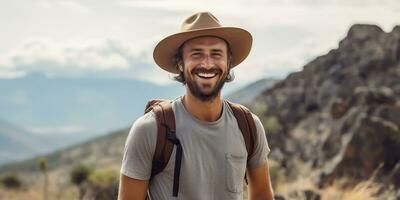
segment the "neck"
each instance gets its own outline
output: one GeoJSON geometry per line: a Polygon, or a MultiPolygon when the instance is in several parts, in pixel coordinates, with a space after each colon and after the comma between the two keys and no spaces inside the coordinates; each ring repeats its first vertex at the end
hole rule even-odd
{"type": "Polygon", "coordinates": [[[211,122],[218,120],[222,112],[223,107],[222,100],[219,93],[213,100],[209,101],[202,101],[193,96],[190,91],[187,91],[185,95],[182,100],[182,102],[188,112],[189,112],[198,119],[202,121],[211,122]]]}

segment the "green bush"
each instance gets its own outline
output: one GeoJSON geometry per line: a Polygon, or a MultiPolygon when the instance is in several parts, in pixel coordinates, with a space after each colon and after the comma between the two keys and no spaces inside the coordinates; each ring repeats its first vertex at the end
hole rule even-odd
{"type": "Polygon", "coordinates": [[[70,172],[70,179],[72,183],[76,185],[80,185],[81,184],[87,180],[91,171],[87,166],[80,164],[72,168],[72,169],[70,172]]]}
{"type": "Polygon", "coordinates": [[[113,170],[101,170],[99,171],[95,171],[89,176],[89,180],[88,180],[90,187],[92,198],[92,199],[96,200],[100,200],[117,199],[118,193],[118,175],[117,171],[113,170]]]}
{"type": "Polygon", "coordinates": [[[39,158],[38,158],[37,162],[40,170],[42,171],[46,171],[47,169],[48,161],[46,157],[41,157],[39,158]]]}
{"type": "Polygon", "coordinates": [[[270,116],[262,119],[262,124],[263,122],[264,127],[268,132],[273,133],[277,133],[281,131],[282,129],[282,127],[278,120],[278,118],[274,116],[270,116]]]}
{"type": "Polygon", "coordinates": [[[118,179],[118,173],[114,170],[101,170],[97,171],[94,171],[89,177],[89,182],[92,184],[102,187],[107,187],[111,185],[117,181],[118,179]]]}
{"type": "Polygon", "coordinates": [[[261,117],[265,116],[266,113],[268,109],[268,106],[264,103],[262,103],[258,102],[260,103],[256,103],[250,107],[251,111],[259,117],[261,118],[261,117]]]}
{"type": "Polygon", "coordinates": [[[91,171],[87,166],[80,164],[79,164],[72,168],[72,169],[70,172],[70,179],[72,183],[78,187],[79,191],[79,198],[77,199],[82,200],[84,197],[86,192],[86,188],[85,188],[83,183],[86,182],[91,172],[91,171]]]}
{"type": "Polygon", "coordinates": [[[15,174],[8,174],[1,178],[1,184],[5,187],[9,189],[17,189],[21,188],[22,184],[22,182],[19,177],[15,174]]]}

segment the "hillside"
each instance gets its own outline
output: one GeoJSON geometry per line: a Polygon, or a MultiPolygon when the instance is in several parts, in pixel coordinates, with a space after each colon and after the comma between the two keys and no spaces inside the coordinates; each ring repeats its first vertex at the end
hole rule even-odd
{"type": "MultiPolygon", "coordinates": [[[[50,170],[54,170],[67,169],[76,164],[82,163],[94,168],[98,168],[115,166],[119,166],[121,162],[124,143],[128,133],[128,129],[123,129],[108,134],[104,136],[101,136],[86,142],[77,144],[64,149],[62,149],[44,156],[48,159],[48,166],[50,170]]],[[[13,172],[21,172],[38,173],[39,169],[37,165],[37,158],[33,158],[31,159],[14,163],[7,164],[0,166],[0,174],[6,172],[8,173],[13,172]]]]}
{"type": "Polygon", "coordinates": [[[263,92],[252,104],[264,121],[275,119],[273,130],[267,135],[272,150],[271,158],[279,162],[280,167],[284,169],[288,180],[295,180],[301,178],[312,178],[315,183],[321,186],[330,184],[342,178],[350,179],[355,183],[372,178],[388,186],[400,187],[400,52],[400,26],[396,26],[391,32],[386,33],[376,26],[372,25],[353,25],[344,39],[340,41],[339,47],[305,65],[303,70],[293,73],[270,89],[263,92]]]}
{"type": "Polygon", "coordinates": [[[0,120],[0,164],[9,161],[15,161],[25,159],[32,155],[43,153],[50,150],[49,144],[44,143],[40,136],[31,133],[17,126],[3,120],[0,120]]]}
{"type": "Polygon", "coordinates": [[[261,92],[266,90],[273,86],[274,84],[278,82],[278,80],[277,79],[267,78],[263,78],[247,85],[242,88],[239,89],[226,96],[226,99],[230,100],[230,101],[246,105],[252,102],[256,96],[258,96],[261,92]]]}
{"type": "Polygon", "coordinates": [[[120,80],[116,79],[64,78],[50,78],[38,73],[33,73],[24,77],[9,79],[0,79],[0,118],[8,122],[0,123],[0,164],[26,159],[39,154],[48,153],[89,139],[126,126],[136,118],[141,115],[148,100],[154,98],[174,98],[181,94],[183,87],[178,84],[170,86],[161,86],[141,81],[125,79],[120,80]]]}
{"type": "MultiPolygon", "coordinates": [[[[129,129],[123,129],[89,141],[84,143],[79,143],[64,149],[62,148],[54,153],[50,153],[47,157],[49,160],[49,168],[54,169],[60,167],[70,166],[77,163],[85,163],[91,166],[99,167],[103,166],[107,166],[107,164],[119,165],[122,154],[123,141],[126,137],[129,129]],[[106,164],[98,164],[100,163],[108,163],[106,164]]],[[[261,79],[242,88],[230,94],[226,98],[234,102],[243,103],[247,103],[249,102],[262,91],[272,86],[272,85],[278,81],[274,79],[261,79]]],[[[19,171],[38,171],[36,160],[38,159],[34,158],[28,160],[16,163],[12,163],[0,167],[0,173],[14,170],[19,171]]],[[[36,136],[38,138],[32,138],[32,143],[28,144],[34,145],[36,140],[51,143],[55,142],[48,139],[40,138],[36,136]]],[[[7,155],[12,156],[14,152],[18,152],[16,148],[14,151],[4,151],[7,155]]],[[[38,144],[42,147],[48,147],[48,145],[38,144]]],[[[3,148],[7,149],[7,145],[3,148]]],[[[0,131],[1,129],[1,122],[0,124],[0,131]]]]}

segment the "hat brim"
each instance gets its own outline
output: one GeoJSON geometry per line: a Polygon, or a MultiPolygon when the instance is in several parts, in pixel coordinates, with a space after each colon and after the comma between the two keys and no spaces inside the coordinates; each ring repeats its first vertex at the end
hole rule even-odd
{"type": "Polygon", "coordinates": [[[214,28],[195,30],[174,34],[167,37],[160,41],[156,46],[153,52],[153,57],[157,65],[158,65],[163,69],[167,71],[175,74],[179,74],[179,71],[173,63],[173,59],[179,47],[186,41],[190,39],[202,36],[215,36],[223,39],[229,43],[230,48],[232,52],[232,59],[231,68],[235,67],[243,61],[247,57],[250,52],[252,44],[252,38],[251,34],[247,31],[243,29],[234,27],[217,27],[219,28],[214,28]]]}

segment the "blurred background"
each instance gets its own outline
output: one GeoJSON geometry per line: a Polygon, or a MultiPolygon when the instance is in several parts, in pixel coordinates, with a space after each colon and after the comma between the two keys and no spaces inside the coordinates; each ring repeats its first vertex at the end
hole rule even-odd
{"type": "Polygon", "coordinates": [[[124,143],[130,126],[141,115],[148,100],[155,98],[175,99],[183,94],[184,86],[172,80],[173,76],[158,68],[152,60],[152,51],[159,40],[178,31],[183,20],[195,12],[210,11],[226,26],[238,26],[250,31],[254,38],[252,51],[247,60],[234,69],[236,79],[223,88],[223,97],[247,106],[259,116],[264,125],[271,150],[269,156],[272,182],[277,199],[400,199],[400,3],[396,0],[242,0],[218,1],[144,0],[16,0],[10,1],[0,0],[0,199],[115,199],[124,143]]]}

